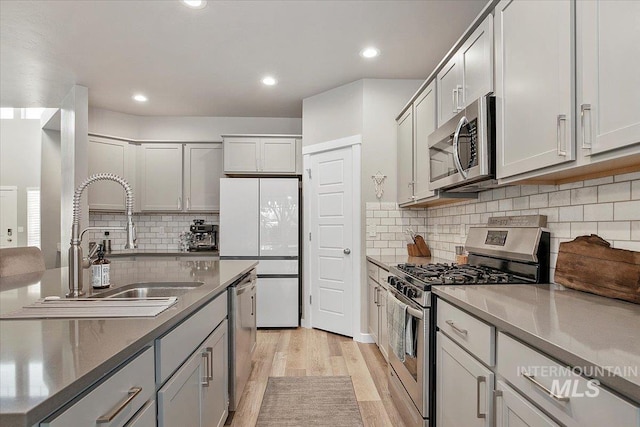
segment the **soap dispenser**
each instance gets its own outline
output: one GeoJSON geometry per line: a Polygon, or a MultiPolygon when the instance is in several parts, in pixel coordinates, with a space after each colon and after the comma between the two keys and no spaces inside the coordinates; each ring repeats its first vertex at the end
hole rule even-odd
{"type": "Polygon", "coordinates": [[[98,252],[97,251],[98,257],[92,261],[91,266],[92,277],[91,279],[92,287],[95,289],[109,288],[110,284],[110,261],[103,256],[105,256],[104,247],[103,245],[99,245],[98,252]]]}

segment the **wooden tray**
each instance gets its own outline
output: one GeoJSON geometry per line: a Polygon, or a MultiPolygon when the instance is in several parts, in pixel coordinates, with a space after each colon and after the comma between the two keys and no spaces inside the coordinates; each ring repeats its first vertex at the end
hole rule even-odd
{"type": "Polygon", "coordinates": [[[640,252],[611,248],[609,242],[593,234],[589,236],[580,236],[570,242],[565,242],[560,244],[555,273],[554,281],[567,287],[611,298],[615,298],[640,304],[640,252]]]}

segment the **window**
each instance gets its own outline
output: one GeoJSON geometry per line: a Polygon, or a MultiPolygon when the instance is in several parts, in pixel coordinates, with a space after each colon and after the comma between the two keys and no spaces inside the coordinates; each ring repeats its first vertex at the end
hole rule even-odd
{"type": "Polygon", "coordinates": [[[40,215],[40,189],[33,187],[31,188],[27,188],[27,246],[35,246],[40,248],[41,244],[40,215]]]}

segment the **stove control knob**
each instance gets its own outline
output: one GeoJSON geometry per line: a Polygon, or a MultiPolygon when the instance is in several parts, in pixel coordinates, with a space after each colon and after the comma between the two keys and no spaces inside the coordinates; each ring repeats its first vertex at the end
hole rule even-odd
{"type": "Polygon", "coordinates": [[[417,291],[414,289],[408,289],[407,296],[410,298],[415,298],[417,295],[417,291]]]}

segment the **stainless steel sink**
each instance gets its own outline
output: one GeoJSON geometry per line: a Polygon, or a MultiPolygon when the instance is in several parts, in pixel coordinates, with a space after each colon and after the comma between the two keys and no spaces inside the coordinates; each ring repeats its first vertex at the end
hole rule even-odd
{"type": "Polygon", "coordinates": [[[127,285],[92,295],[93,298],[136,298],[163,297],[180,296],[202,285],[202,282],[150,282],[146,283],[136,283],[127,285]]]}

